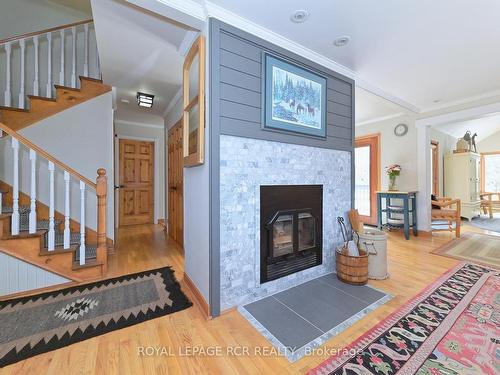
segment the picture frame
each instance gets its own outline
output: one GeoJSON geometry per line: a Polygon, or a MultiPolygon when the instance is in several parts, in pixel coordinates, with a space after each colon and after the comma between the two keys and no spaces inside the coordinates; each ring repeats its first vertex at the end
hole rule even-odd
{"type": "Polygon", "coordinates": [[[264,130],[278,130],[322,138],[326,138],[327,134],[326,111],[326,98],[327,82],[326,78],[312,71],[264,52],[263,85],[264,89],[263,104],[264,110],[262,126],[264,130]]]}

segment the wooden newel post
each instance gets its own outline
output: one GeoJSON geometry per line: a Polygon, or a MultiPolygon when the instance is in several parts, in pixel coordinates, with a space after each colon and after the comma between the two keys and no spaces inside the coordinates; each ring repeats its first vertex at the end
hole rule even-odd
{"type": "Polygon", "coordinates": [[[97,170],[98,176],[96,182],[97,208],[97,261],[103,264],[103,275],[106,275],[107,263],[107,247],[106,224],[107,192],[107,183],[106,170],[102,168],[97,170]]]}

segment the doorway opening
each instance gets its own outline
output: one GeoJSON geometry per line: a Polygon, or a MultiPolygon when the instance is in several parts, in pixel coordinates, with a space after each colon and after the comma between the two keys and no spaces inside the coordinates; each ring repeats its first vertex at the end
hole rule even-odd
{"type": "Polygon", "coordinates": [[[376,193],[380,188],[380,134],[373,134],[355,138],[355,207],[359,212],[361,221],[368,225],[377,225],[377,216],[376,193]]]}
{"type": "Polygon", "coordinates": [[[432,194],[436,197],[440,195],[440,190],[439,185],[440,177],[439,166],[440,162],[439,157],[439,142],[431,139],[431,172],[432,190],[432,194]]]}

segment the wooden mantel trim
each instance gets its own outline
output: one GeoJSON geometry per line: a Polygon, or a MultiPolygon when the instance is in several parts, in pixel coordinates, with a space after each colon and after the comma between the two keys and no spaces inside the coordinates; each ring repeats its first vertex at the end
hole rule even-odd
{"type": "Polygon", "coordinates": [[[11,129],[4,124],[0,122],[0,129],[14,138],[27,147],[31,149],[46,159],[52,162],[60,168],[65,171],[69,173],[74,177],[79,180],[84,182],[89,186],[95,190],[97,189],[96,183],[85,177],[64,163],[58,160],[44,150],[39,147],[28,140],[15,131],[11,129]]]}
{"type": "Polygon", "coordinates": [[[39,31],[24,34],[7,38],[2,40],[0,40],[0,44],[2,44],[18,40],[23,39],[29,38],[34,36],[49,33],[60,30],[70,28],[76,26],[93,22],[93,19],[88,19],[86,20],[80,21],[51,28],[39,31]]]}

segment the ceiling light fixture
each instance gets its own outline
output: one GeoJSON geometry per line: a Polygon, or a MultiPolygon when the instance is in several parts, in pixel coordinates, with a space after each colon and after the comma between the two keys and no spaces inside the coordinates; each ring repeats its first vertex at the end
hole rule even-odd
{"type": "Polygon", "coordinates": [[[140,107],[152,108],[153,104],[154,95],[144,93],[140,92],[137,92],[137,102],[140,107]]]}
{"type": "Polygon", "coordinates": [[[127,99],[122,98],[120,101],[123,103],[128,104],[131,102],[127,99]]]}
{"type": "Polygon", "coordinates": [[[292,22],[297,23],[302,23],[302,22],[306,21],[309,16],[309,12],[308,12],[305,10],[296,10],[291,16],[290,18],[292,22]]]}
{"type": "Polygon", "coordinates": [[[348,36],[343,36],[336,38],[333,43],[337,47],[341,47],[345,46],[350,43],[351,38],[348,36]]]}

